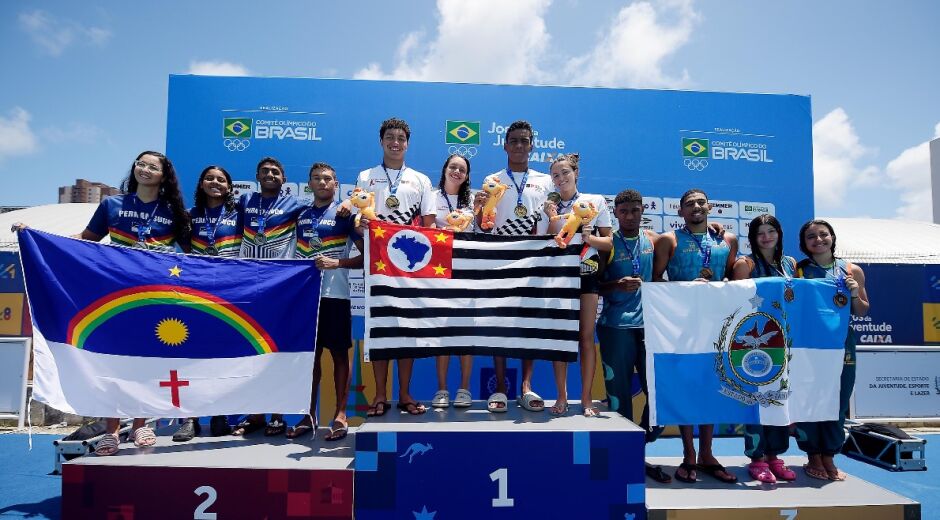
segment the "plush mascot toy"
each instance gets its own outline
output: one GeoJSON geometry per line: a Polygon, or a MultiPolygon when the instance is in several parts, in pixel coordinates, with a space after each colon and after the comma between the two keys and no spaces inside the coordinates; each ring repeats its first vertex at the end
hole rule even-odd
{"type": "Polygon", "coordinates": [[[496,207],[508,188],[508,186],[501,183],[498,174],[489,176],[484,179],[482,190],[487,193],[489,197],[482,209],[482,218],[480,226],[483,230],[489,230],[494,227],[496,214],[496,207]]]}
{"type": "Polygon", "coordinates": [[[556,215],[551,218],[551,222],[565,218],[566,221],[560,232],[555,236],[555,240],[559,247],[566,247],[577,232],[579,226],[589,224],[592,219],[598,215],[598,211],[591,202],[583,201],[579,201],[572,206],[572,211],[565,215],[556,215]]]}
{"type": "Polygon", "coordinates": [[[444,229],[456,232],[464,232],[474,219],[474,215],[466,211],[454,210],[449,213],[445,218],[448,225],[444,229]]]}
{"type": "Polygon", "coordinates": [[[371,220],[376,220],[374,193],[366,191],[360,188],[355,188],[352,192],[349,200],[352,205],[360,210],[355,219],[355,227],[359,227],[361,216],[371,220]]]}

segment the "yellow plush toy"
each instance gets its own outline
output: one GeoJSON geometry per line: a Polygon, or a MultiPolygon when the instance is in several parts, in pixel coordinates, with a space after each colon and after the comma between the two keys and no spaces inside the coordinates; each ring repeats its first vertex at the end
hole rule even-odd
{"type": "Polygon", "coordinates": [[[444,229],[456,232],[464,232],[474,219],[474,215],[466,211],[454,210],[449,213],[445,218],[448,225],[444,229]]]}
{"type": "Polygon", "coordinates": [[[508,186],[500,182],[498,174],[485,177],[482,190],[488,194],[488,198],[482,209],[482,218],[480,226],[483,230],[490,230],[495,226],[496,206],[507,190],[508,186]]]}
{"type": "Polygon", "coordinates": [[[359,227],[361,216],[371,220],[376,220],[374,193],[366,191],[360,188],[355,188],[352,192],[349,200],[352,205],[360,210],[355,219],[355,226],[359,227]]]}
{"type": "Polygon", "coordinates": [[[555,236],[555,240],[559,247],[566,247],[577,232],[579,226],[589,224],[593,218],[597,216],[599,212],[591,202],[585,201],[579,201],[574,204],[570,213],[563,215],[556,215],[551,218],[552,222],[563,218],[567,220],[559,233],[555,236]]]}

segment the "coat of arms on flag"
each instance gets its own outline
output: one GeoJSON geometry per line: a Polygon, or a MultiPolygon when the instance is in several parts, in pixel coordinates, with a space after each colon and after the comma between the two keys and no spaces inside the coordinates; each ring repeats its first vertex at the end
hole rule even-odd
{"type": "Polygon", "coordinates": [[[560,249],[549,236],[500,236],[411,227],[372,221],[366,239],[366,357],[371,360],[456,354],[495,355],[511,357],[573,361],[577,358],[578,320],[580,291],[579,244],[560,249]]]}
{"type": "Polygon", "coordinates": [[[838,414],[840,377],[849,316],[847,309],[833,306],[834,283],[823,280],[761,278],[752,280],[723,283],[676,282],[645,284],[642,292],[647,354],[647,371],[650,390],[651,423],[660,425],[717,423],[787,425],[793,422],[835,420],[838,414]]]}
{"type": "Polygon", "coordinates": [[[306,413],[310,398],[297,390],[311,385],[318,299],[319,273],[312,262],[251,261],[161,253],[104,245],[25,230],[19,236],[24,274],[34,325],[35,373],[34,397],[59,410],[88,416],[181,417],[260,412],[306,413]]]}

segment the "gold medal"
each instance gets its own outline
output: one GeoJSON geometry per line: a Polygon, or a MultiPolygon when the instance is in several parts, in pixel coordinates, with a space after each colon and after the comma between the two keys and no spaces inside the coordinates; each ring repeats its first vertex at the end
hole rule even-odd
{"type": "Polygon", "coordinates": [[[264,245],[266,242],[266,237],[263,233],[259,233],[255,236],[254,240],[256,244],[260,245],[264,245]]]}
{"type": "Polygon", "coordinates": [[[521,218],[527,216],[528,212],[527,208],[523,205],[520,204],[515,207],[514,212],[516,216],[521,218]]]}
{"type": "Polygon", "coordinates": [[[700,270],[699,276],[700,274],[700,278],[703,278],[707,280],[711,280],[713,276],[713,272],[710,268],[704,267],[700,270]]]}
{"type": "Polygon", "coordinates": [[[385,202],[386,206],[390,209],[395,209],[399,207],[400,203],[399,199],[394,195],[389,195],[391,196],[388,196],[385,202]]]}
{"type": "Polygon", "coordinates": [[[849,299],[845,294],[841,292],[837,292],[837,293],[833,298],[834,303],[839,307],[844,307],[848,303],[849,299]]]}

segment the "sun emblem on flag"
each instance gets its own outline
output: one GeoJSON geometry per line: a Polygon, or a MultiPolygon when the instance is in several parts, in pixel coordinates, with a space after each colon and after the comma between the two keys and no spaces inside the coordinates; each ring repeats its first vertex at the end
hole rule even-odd
{"type": "Polygon", "coordinates": [[[165,344],[172,346],[177,346],[185,342],[189,335],[187,325],[180,320],[173,318],[166,318],[158,322],[155,330],[157,338],[165,344]]]}

